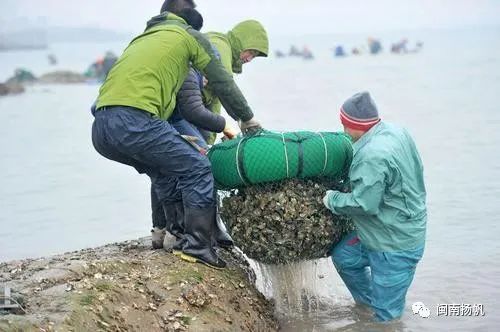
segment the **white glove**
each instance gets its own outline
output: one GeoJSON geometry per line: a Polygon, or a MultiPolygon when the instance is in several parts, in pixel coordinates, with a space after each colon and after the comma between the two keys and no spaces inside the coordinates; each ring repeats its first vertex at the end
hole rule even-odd
{"type": "Polygon", "coordinates": [[[243,135],[247,135],[252,134],[261,129],[263,129],[262,128],[259,122],[253,117],[250,120],[242,122],[242,120],[238,121],[238,124],[243,135]]]}
{"type": "Polygon", "coordinates": [[[333,210],[332,209],[329,204],[330,197],[334,194],[335,191],[331,190],[327,190],[325,196],[323,198],[323,203],[327,209],[328,208],[329,210],[333,210]]]}

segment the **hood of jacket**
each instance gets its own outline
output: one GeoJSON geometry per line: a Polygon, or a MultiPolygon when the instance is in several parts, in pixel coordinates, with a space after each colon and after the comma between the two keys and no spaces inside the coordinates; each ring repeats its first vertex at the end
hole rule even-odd
{"type": "Polygon", "coordinates": [[[269,50],[269,42],[267,33],[261,23],[255,20],[246,20],[238,24],[231,30],[227,33],[227,37],[231,45],[232,57],[232,69],[234,73],[241,73],[243,63],[240,58],[241,52],[245,50],[255,50],[259,52],[258,56],[267,57],[269,50]]]}

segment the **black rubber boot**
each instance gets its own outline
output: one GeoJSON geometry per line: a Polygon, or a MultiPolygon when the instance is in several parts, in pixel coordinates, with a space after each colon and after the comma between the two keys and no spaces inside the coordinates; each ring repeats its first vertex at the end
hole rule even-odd
{"type": "MultiPolygon", "coordinates": [[[[176,241],[172,247],[174,255],[179,255],[182,253],[182,249],[184,242],[184,209],[182,201],[171,203],[163,203],[166,219],[166,229],[168,232],[176,237],[176,241]]],[[[167,248],[166,243],[163,248],[167,248]]]]}
{"type": "Polygon", "coordinates": [[[173,202],[175,203],[169,202],[163,204],[163,208],[165,212],[166,222],[166,230],[179,239],[183,237],[184,229],[184,214],[182,201],[178,202],[173,202]]]}
{"type": "Polygon", "coordinates": [[[181,256],[182,254],[182,249],[186,241],[184,238],[179,238],[174,244],[172,247],[172,250],[173,254],[177,256],[181,256]]]}
{"type": "Polygon", "coordinates": [[[151,197],[152,219],[153,228],[151,231],[152,241],[152,245],[153,249],[159,249],[163,248],[163,245],[165,237],[165,232],[166,220],[163,206],[160,203],[157,196],[155,192],[151,188],[151,197]]]}
{"type": "Polygon", "coordinates": [[[227,265],[223,260],[218,257],[212,245],[213,233],[216,227],[216,206],[201,209],[197,208],[184,207],[185,225],[185,231],[184,235],[185,242],[183,246],[182,253],[180,257],[186,261],[203,263],[208,266],[219,269],[223,268],[227,265]]]}

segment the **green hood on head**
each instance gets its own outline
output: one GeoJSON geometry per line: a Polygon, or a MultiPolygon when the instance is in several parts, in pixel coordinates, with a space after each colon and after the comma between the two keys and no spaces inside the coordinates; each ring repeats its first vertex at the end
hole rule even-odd
{"type": "Polygon", "coordinates": [[[259,52],[259,56],[268,57],[269,43],[267,33],[262,24],[255,20],[246,20],[236,25],[233,29],[229,31],[227,35],[231,45],[232,55],[232,68],[234,73],[242,73],[242,62],[240,59],[240,53],[245,50],[255,50],[259,52]]]}

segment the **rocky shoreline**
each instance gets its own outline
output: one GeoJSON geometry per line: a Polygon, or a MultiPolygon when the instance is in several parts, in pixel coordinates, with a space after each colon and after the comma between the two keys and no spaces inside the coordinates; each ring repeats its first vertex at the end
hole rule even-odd
{"type": "Polygon", "coordinates": [[[24,86],[20,84],[10,83],[0,83],[0,96],[13,95],[23,93],[25,90],[24,86]]]}
{"type": "Polygon", "coordinates": [[[25,75],[26,77],[17,74],[7,80],[3,83],[0,83],[0,96],[15,95],[25,92],[25,87],[33,85],[56,84],[82,84],[87,82],[90,80],[82,74],[76,72],[65,70],[58,70],[43,74],[39,77],[36,77],[29,73],[25,75]]]}
{"type": "Polygon", "coordinates": [[[260,294],[254,286],[254,274],[243,257],[236,250],[220,252],[228,262],[228,269],[216,270],[203,265],[184,262],[171,253],[163,250],[150,250],[150,238],[135,240],[38,259],[30,259],[0,263],[0,290],[6,286],[12,289],[12,298],[23,307],[13,311],[0,313],[0,331],[277,331],[279,327],[273,315],[273,305],[260,294]]]}

